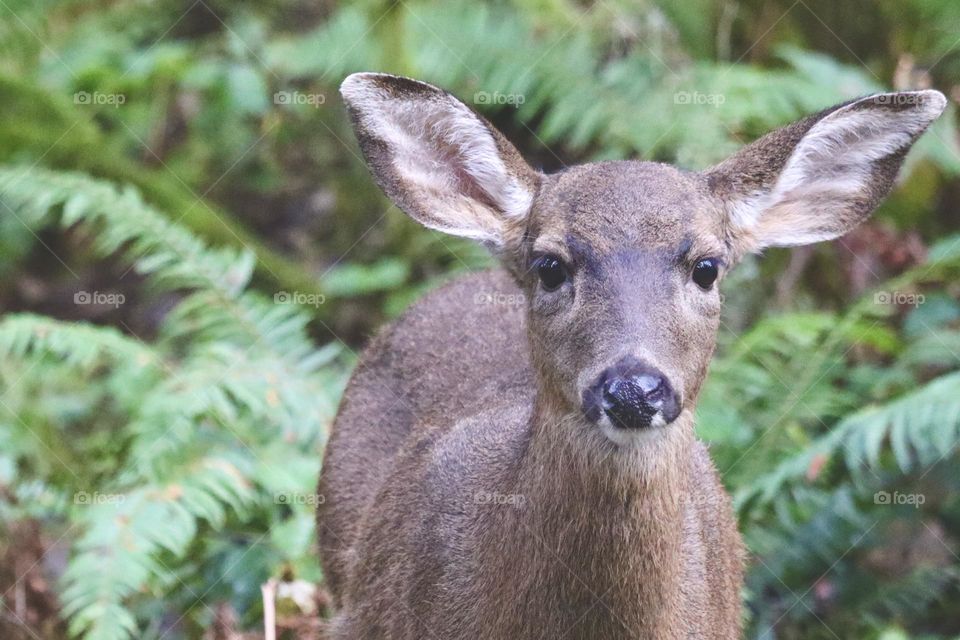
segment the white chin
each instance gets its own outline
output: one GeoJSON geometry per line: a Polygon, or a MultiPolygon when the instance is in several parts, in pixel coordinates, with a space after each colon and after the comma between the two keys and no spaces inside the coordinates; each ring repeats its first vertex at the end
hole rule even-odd
{"type": "Polygon", "coordinates": [[[650,440],[661,436],[661,429],[667,425],[661,414],[657,413],[651,422],[650,426],[645,428],[629,429],[615,427],[607,416],[603,416],[598,424],[603,435],[619,447],[637,447],[650,440]]]}

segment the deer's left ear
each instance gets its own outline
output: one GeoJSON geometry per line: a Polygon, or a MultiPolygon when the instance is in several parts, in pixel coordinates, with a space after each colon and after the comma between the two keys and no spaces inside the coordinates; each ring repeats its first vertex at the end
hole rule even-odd
{"type": "Polygon", "coordinates": [[[429,228],[480,241],[498,254],[507,254],[506,248],[521,234],[540,179],[539,173],[528,166],[517,151],[493,126],[456,98],[434,86],[411,79],[376,73],[358,73],[347,77],[341,88],[363,154],[378,183],[387,195],[411,217],[429,228]]]}
{"type": "Polygon", "coordinates": [[[741,254],[772,246],[792,246],[832,239],[844,234],[866,219],[890,191],[907,151],[920,135],[944,110],[947,101],[940,92],[929,90],[875,95],[831,108],[766,135],[703,174],[711,191],[721,203],[731,241],[741,254]]]}

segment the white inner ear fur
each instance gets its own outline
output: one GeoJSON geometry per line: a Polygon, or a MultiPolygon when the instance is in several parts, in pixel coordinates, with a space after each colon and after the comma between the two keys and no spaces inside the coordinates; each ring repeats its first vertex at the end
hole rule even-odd
{"type": "Polygon", "coordinates": [[[815,223],[819,217],[832,215],[832,211],[819,211],[811,204],[833,203],[839,209],[866,189],[876,162],[904,148],[942,112],[946,104],[943,95],[934,91],[917,92],[871,96],[837,110],[818,121],[798,143],[772,189],[754,194],[733,204],[730,209],[731,221],[735,227],[747,230],[756,228],[761,217],[790,219],[791,225],[778,225],[777,238],[756,238],[762,246],[778,245],[783,246],[805,244],[834,238],[849,230],[838,226],[835,232],[815,223]],[[911,100],[917,102],[914,109],[895,110],[884,107],[884,101],[911,100]],[[869,101],[876,102],[876,108],[864,108],[863,103],[869,101]]]}
{"type": "Polygon", "coordinates": [[[508,219],[521,219],[526,215],[532,203],[532,193],[509,173],[487,128],[466,108],[456,103],[446,104],[431,101],[394,104],[377,123],[383,127],[376,132],[394,147],[394,167],[403,178],[441,197],[449,194],[474,199],[484,196],[508,219]],[[483,193],[477,194],[469,181],[474,183],[483,193]]]}
{"type": "Polygon", "coordinates": [[[531,190],[509,171],[501,157],[494,138],[483,122],[466,106],[447,96],[439,94],[403,99],[392,97],[367,82],[348,83],[343,86],[344,95],[359,109],[364,125],[370,134],[380,139],[388,146],[394,170],[407,189],[425,200],[418,204],[431,212],[428,220],[422,220],[427,226],[493,244],[501,244],[505,223],[524,219],[531,207],[533,198],[531,190]]]}

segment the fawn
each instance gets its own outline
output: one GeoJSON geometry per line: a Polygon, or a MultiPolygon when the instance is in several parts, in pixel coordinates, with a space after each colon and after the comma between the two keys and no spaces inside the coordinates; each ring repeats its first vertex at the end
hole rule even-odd
{"type": "Polygon", "coordinates": [[[736,638],[740,633],[743,550],[730,501],[705,446],[694,435],[693,410],[713,352],[721,309],[718,282],[746,253],[837,238],[865,219],[891,188],[907,150],[946,106],[944,95],[933,90],[875,95],[839,105],[772,132],[705,172],[689,172],[656,162],[622,161],[587,164],[546,175],[532,168],[492,125],[449,94],[421,81],[363,72],[346,78],[341,89],[363,153],[379,185],[402,210],[425,226],[484,243],[504,268],[463,278],[428,295],[377,337],[365,352],[347,388],[326,452],[320,482],[319,537],[324,568],[338,610],[329,630],[336,639],[736,638]]]}

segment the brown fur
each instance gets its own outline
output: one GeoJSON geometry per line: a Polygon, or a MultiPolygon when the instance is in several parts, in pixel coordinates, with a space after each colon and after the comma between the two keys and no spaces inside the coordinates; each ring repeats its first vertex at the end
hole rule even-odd
{"type": "MultiPolygon", "coordinates": [[[[687,305],[679,290],[667,301],[677,269],[669,261],[656,273],[660,255],[674,252],[695,222],[693,211],[708,205],[695,177],[658,164],[610,163],[579,168],[546,178],[517,259],[522,263],[540,241],[568,254],[567,238],[583,238],[584,285],[568,317],[526,316],[523,304],[484,304],[484,300],[534,300],[536,281],[524,272],[521,289],[504,271],[471,276],[428,296],[372,344],[352,380],[327,450],[319,520],[325,569],[343,612],[336,625],[341,638],[539,638],[543,637],[732,638],[738,634],[742,551],[729,503],[703,446],[693,438],[692,405],[711,354],[720,298],[703,301],[695,291],[687,305]],[[576,380],[562,373],[596,372],[634,344],[622,334],[595,331],[599,320],[639,337],[660,355],[663,368],[682,383],[689,410],[644,450],[620,452],[577,415],[576,380]],[[648,204],[653,192],[675,195],[669,214],[648,204]],[[687,377],[679,370],[680,359],[692,357],[698,363],[687,377]],[[627,214],[638,217],[633,225],[618,224],[627,214]]],[[[724,251],[717,225],[715,238],[699,237],[703,250],[724,251]]]]}
{"type": "Polygon", "coordinates": [[[694,440],[689,422],[667,456],[641,471],[609,450],[590,451],[568,436],[582,425],[532,409],[534,383],[525,345],[525,322],[519,308],[509,310],[475,303],[478,292],[520,293],[505,272],[490,272],[468,277],[431,294],[373,343],[355,374],[327,449],[320,492],[325,498],[319,518],[324,566],[342,616],[336,622],[334,638],[624,638],[737,637],[742,554],[729,503],[703,445],[694,440]],[[440,421],[452,415],[469,415],[469,419],[440,421]],[[439,335],[445,337],[443,348],[433,348],[439,335]],[[468,363],[453,373],[448,363],[468,363]],[[487,495],[508,497],[485,502],[487,495]]]}
{"type": "MultiPolygon", "coordinates": [[[[792,226],[811,228],[811,213],[796,201],[771,203],[784,217],[757,221],[758,234],[731,224],[730,203],[772,187],[798,142],[830,110],[777,132],[703,175],[647,162],[610,162],[575,167],[550,177],[533,172],[499,133],[444,92],[412,80],[364,73],[344,83],[360,144],[381,186],[412,216],[428,226],[481,239],[497,251],[505,269],[467,276],[425,297],[370,344],[350,382],[326,451],[320,484],[319,535],[325,572],[338,612],[331,627],[334,639],[480,638],[493,639],[575,638],[730,639],[739,636],[743,551],[730,502],[704,445],[694,437],[693,411],[715,344],[721,301],[716,285],[704,291],[690,280],[692,266],[705,257],[717,259],[724,274],[766,232],[788,237],[792,226]],[[581,392],[612,365],[629,355],[662,371],[681,400],[681,414],[672,423],[636,432],[636,441],[618,442],[585,417],[581,392]],[[531,264],[539,254],[556,254],[568,266],[571,278],[558,291],[544,291],[531,264]],[[529,190],[531,207],[522,217],[499,206],[518,202],[499,187],[507,183],[529,190]],[[503,165],[478,165],[477,148],[500,157],[503,165]]],[[[863,218],[889,188],[905,150],[896,149],[873,168],[860,196],[839,195],[824,204],[823,224],[838,235],[863,218]]]]}

